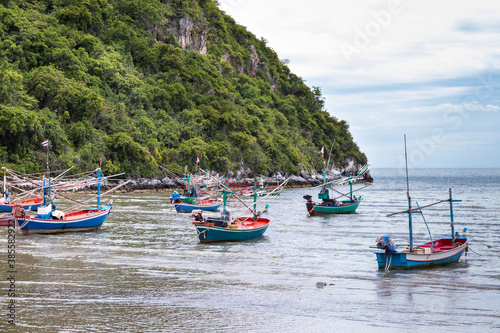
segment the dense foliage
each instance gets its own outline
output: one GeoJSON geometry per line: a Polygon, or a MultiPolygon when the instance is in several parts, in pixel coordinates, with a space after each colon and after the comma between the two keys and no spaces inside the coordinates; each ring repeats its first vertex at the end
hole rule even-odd
{"type": "Polygon", "coordinates": [[[214,0],[2,0],[0,4],[0,163],[29,173],[44,169],[45,149],[40,145],[43,140],[50,139],[50,165],[54,170],[73,166],[81,170],[93,169],[101,159],[106,174],[125,171],[129,175],[153,176],[159,174],[159,164],[175,171],[182,171],[185,165],[193,167],[198,156],[201,167],[222,172],[248,168],[256,174],[270,174],[278,171],[296,173],[302,168],[321,167],[322,161],[319,151],[323,145],[327,151],[333,145],[333,160],[339,166],[346,164],[349,159],[364,164],[366,159],[352,139],[346,122],[337,120],[325,111],[320,89],[307,87],[301,78],[290,72],[286,61],[281,61],[273,50],[219,9],[214,0]]]}

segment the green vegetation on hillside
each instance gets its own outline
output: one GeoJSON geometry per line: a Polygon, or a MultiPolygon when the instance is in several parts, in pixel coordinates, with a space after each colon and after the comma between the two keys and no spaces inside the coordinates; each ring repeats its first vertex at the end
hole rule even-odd
{"type": "Polygon", "coordinates": [[[181,172],[186,164],[193,167],[198,156],[201,168],[225,172],[247,167],[256,174],[270,174],[278,171],[296,173],[302,168],[322,167],[320,148],[329,149],[334,141],[334,162],[340,167],[350,159],[362,164],[366,163],[366,157],[354,142],[348,130],[348,124],[331,116],[325,110],[320,88],[311,89],[282,62],[273,50],[221,11],[213,0],[32,0],[4,1],[0,2],[0,163],[25,172],[35,172],[44,169],[45,151],[41,146],[43,139],[51,140],[50,165],[53,170],[74,166],[80,170],[93,169],[101,159],[105,174],[125,172],[129,175],[152,176],[160,174],[159,165],[181,172]]]}

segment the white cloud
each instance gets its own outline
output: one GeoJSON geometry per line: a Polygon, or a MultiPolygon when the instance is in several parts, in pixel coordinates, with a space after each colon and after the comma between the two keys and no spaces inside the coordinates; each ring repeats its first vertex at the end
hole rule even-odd
{"type": "Polygon", "coordinates": [[[355,140],[373,164],[379,163],[383,166],[393,166],[399,159],[389,150],[403,133],[409,133],[415,141],[428,139],[434,130],[442,130],[455,139],[446,143],[447,154],[435,154],[427,160],[428,165],[468,166],[472,160],[486,159],[489,166],[500,167],[500,156],[491,159],[491,150],[500,145],[499,135],[491,136],[500,122],[500,77],[491,74],[500,73],[500,57],[498,51],[500,36],[498,17],[500,2],[481,0],[470,2],[443,0],[438,2],[427,0],[418,1],[400,0],[400,12],[391,14],[390,19],[383,21],[377,20],[375,12],[388,11],[390,0],[360,0],[356,2],[312,0],[305,2],[301,0],[280,1],[276,0],[221,0],[221,8],[256,35],[265,38],[281,59],[289,59],[291,71],[305,79],[308,86],[320,86],[326,98],[326,107],[331,114],[348,122],[355,140]],[[347,43],[359,49],[348,62],[339,46],[347,43]],[[369,37],[369,43],[360,48],[355,39],[360,30],[369,37]],[[480,146],[463,144],[468,141],[487,143],[480,146]],[[463,147],[475,147],[468,151],[463,147]]]}

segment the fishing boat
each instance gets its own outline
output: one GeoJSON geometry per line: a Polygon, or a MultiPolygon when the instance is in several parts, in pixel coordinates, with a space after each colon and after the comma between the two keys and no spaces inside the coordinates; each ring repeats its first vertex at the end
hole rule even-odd
{"type": "MultiPolygon", "coordinates": [[[[39,206],[41,206],[43,202],[43,198],[39,197],[31,198],[23,200],[19,200],[11,201],[9,197],[9,190],[7,184],[7,180],[6,175],[4,172],[3,189],[3,195],[0,199],[0,212],[11,212],[15,204],[19,204],[26,210],[37,210],[39,206]]],[[[7,173],[7,170],[4,166],[3,168],[7,173]]]]}
{"type": "MultiPolygon", "coordinates": [[[[307,211],[310,216],[314,215],[331,214],[345,214],[354,213],[360,204],[362,197],[353,195],[353,183],[362,178],[363,174],[368,170],[368,165],[365,165],[358,173],[356,176],[343,177],[343,178],[330,182],[326,182],[326,174],[325,170],[323,176],[324,183],[320,185],[321,189],[317,197],[323,201],[318,203],[314,202],[311,195],[306,195],[302,197],[307,200],[306,205],[307,211]],[[334,188],[336,186],[344,185],[349,183],[349,193],[347,194],[342,193],[334,188]],[[336,197],[332,197],[330,190],[336,192],[341,195],[336,197]],[[347,198],[343,200],[338,200],[343,197],[347,198]]],[[[368,186],[366,185],[354,191],[357,191],[368,186]]]]}
{"type": "Polygon", "coordinates": [[[178,213],[190,213],[195,210],[210,211],[217,211],[220,207],[222,203],[222,199],[206,199],[196,200],[198,199],[188,197],[188,198],[181,199],[176,196],[176,193],[172,193],[172,202],[175,208],[178,213]]]}
{"type": "Polygon", "coordinates": [[[226,215],[219,218],[208,218],[204,221],[196,221],[192,223],[197,229],[199,241],[203,243],[212,242],[237,241],[243,241],[258,238],[264,234],[268,227],[270,222],[270,218],[266,211],[256,217],[240,217],[232,221],[226,215]]]}
{"type": "Polygon", "coordinates": [[[222,199],[218,198],[213,199],[209,197],[211,195],[201,196],[198,195],[198,191],[194,182],[192,182],[192,177],[188,174],[182,179],[185,183],[185,188],[183,193],[181,196],[175,189],[171,197],[171,202],[175,208],[178,213],[190,213],[195,210],[210,211],[217,211],[220,207],[222,203],[222,199]]]}
{"type": "MultiPolygon", "coordinates": [[[[466,228],[464,228],[461,235],[454,230],[453,202],[461,202],[452,198],[452,191],[450,187],[449,192],[449,198],[438,202],[421,207],[416,203],[417,207],[412,209],[412,200],[409,193],[408,167],[406,161],[407,194],[408,210],[387,215],[390,216],[403,213],[408,213],[409,227],[409,244],[403,251],[398,251],[396,245],[389,236],[382,236],[377,239],[377,246],[380,250],[375,252],[379,269],[389,270],[390,268],[403,269],[418,268],[428,266],[440,265],[457,262],[464,252],[468,251],[468,240],[466,236],[466,228]],[[433,240],[432,236],[422,212],[422,208],[426,208],[444,202],[448,202],[450,209],[450,217],[451,237],[433,240]],[[413,245],[413,224],[412,213],[418,213],[422,216],[430,237],[430,242],[417,246],[413,245]]],[[[405,138],[405,158],[407,157],[406,148],[406,135],[405,138]]]]}
{"type": "MultiPolygon", "coordinates": [[[[211,217],[204,219],[200,211],[192,216],[196,219],[192,223],[195,227],[198,234],[198,238],[202,243],[232,241],[243,241],[261,237],[267,229],[270,223],[271,219],[268,213],[268,204],[262,214],[256,211],[257,195],[254,191],[254,205],[253,209],[245,205],[251,212],[251,216],[239,216],[232,220],[230,212],[227,209],[227,194],[236,194],[228,189],[227,180],[225,185],[221,184],[223,188],[223,209],[220,217],[211,217]]],[[[236,195],[235,197],[244,204],[236,195]]]]}
{"type": "Polygon", "coordinates": [[[33,198],[25,200],[11,202],[7,204],[8,203],[0,203],[0,212],[11,212],[15,204],[18,204],[26,210],[32,210],[36,211],[43,203],[43,198],[41,197],[36,197],[38,198],[33,198]]]}
{"type": "Polygon", "coordinates": [[[0,226],[5,226],[14,225],[15,221],[15,219],[14,215],[9,213],[10,214],[5,213],[1,215],[0,216],[0,226]]]}
{"type": "Polygon", "coordinates": [[[37,210],[36,215],[27,214],[18,209],[14,208],[13,212],[23,234],[37,234],[92,231],[99,229],[111,212],[112,206],[112,200],[106,205],[101,205],[101,183],[107,181],[108,177],[102,177],[100,167],[97,170],[98,175],[86,183],[97,183],[97,206],[90,208],[67,212],[57,210],[53,202],[57,189],[68,188],[68,184],[61,186],[51,184],[51,178],[44,177],[42,186],[44,194],[43,199],[43,204],[37,210]],[[54,191],[54,197],[51,197],[51,191],[54,191]]]}

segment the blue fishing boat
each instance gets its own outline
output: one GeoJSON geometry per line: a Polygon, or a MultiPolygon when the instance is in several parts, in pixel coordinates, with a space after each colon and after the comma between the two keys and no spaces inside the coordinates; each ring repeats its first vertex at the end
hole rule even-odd
{"type": "MultiPolygon", "coordinates": [[[[58,186],[51,185],[51,178],[43,177],[43,205],[38,208],[36,216],[30,215],[20,211],[13,211],[21,230],[24,234],[76,232],[91,231],[98,230],[110,214],[112,207],[111,201],[106,205],[101,205],[101,183],[107,180],[108,177],[101,177],[101,169],[97,168],[98,173],[97,178],[92,179],[90,182],[97,183],[97,207],[68,212],[64,212],[56,209],[51,196],[51,191],[57,192],[58,186]]],[[[68,184],[63,187],[67,188],[68,184]]]]}
{"type": "Polygon", "coordinates": [[[75,232],[85,232],[98,230],[107,218],[112,208],[111,202],[110,204],[96,208],[92,208],[75,211],[57,216],[58,210],[52,210],[52,205],[45,206],[43,210],[39,210],[37,215],[34,217],[18,217],[18,222],[22,230],[23,234],[31,234],[75,232]]]}
{"type": "MultiPolygon", "coordinates": [[[[230,214],[227,210],[226,204],[228,193],[233,195],[236,193],[229,190],[227,184],[227,179],[226,184],[222,185],[223,201],[223,209],[221,217],[213,217],[204,219],[201,212],[192,216],[196,219],[192,223],[196,228],[200,242],[204,243],[211,242],[236,241],[243,241],[261,237],[267,229],[271,220],[268,211],[268,205],[262,214],[256,211],[256,204],[257,192],[254,191],[254,205],[253,209],[247,206],[251,213],[251,216],[242,216],[232,219],[230,214]]],[[[239,198],[235,196],[239,200],[243,203],[239,198]]]]}
{"type": "Polygon", "coordinates": [[[212,199],[208,196],[198,196],[198,191],[191,175],[187,174],[184,178],[180,179],[185,182],[185,188],[182,196],[175,189],[172,194],[170,203],[171,202],[174,206],[178,213],[190,213],[195,210],[210,211],[217,211],[220,207],[222,203],[222,199],[218,198],[212,199]]]}
{"type": "Polygon", "coordinates": [[[0,212],[11,212],[13,208],[16,204],[20,205],[23,209],[36,211],[39,207],[43,205],[43,198],[41,197],[36,197],[38,198],[33,198],[25,200],[9,202],[10,203],[0,203],[0,212]]]}
{"type": "MultiPolygon", "coordinates": [[[[192,199],[173,199],[172,203],[173,203],[175,208],[178,213],[190,213],[195,210],[210,211],[217,211],[220,207],[222,203],[222,199],[215,199],[217,200],[209,199],[204,199],[200,200],[192,199]]],[[[172,195],[175,196],[175,193],[172,195]]]]}
{"type": "MultiPolygon", "coordinates": [[[[458,261],[462,254],[468,250],[468,240],[466,236],[466,228],[464,228],[461,235],[454,230],[453,203],[462,201],[452,199],[452,191],[450,187],[449,192],[449,198],[438,202],[421,207],[417,204],[417,208],[412,208],[412,201],[409,192],[408,167],[406,161],[407,194],[408,210],[387,215],[390,216],[403,213],[408,213],[409,227],[409,244],[407,248],[401,251],[397,251],[397,247],[389,236],[382,236],[377,239],[377,248],[384,250],[375,252],[379,269],[389,270],[390,268],[405,269],[446,264],[458,261]],[[433,240],[425,218],[423,217],[422,208],[426,208],[444,202],[448,202],[450,207],[451,231],[451,237],[433,240]],[[412,213],[420,213],[422,216],[430,236],[430,242],[417,246],[413,246],[413,226],[412,213]]],[[[405,158],[407,157],[406,148],[406,135],[405,138],[405,158]]]]}

